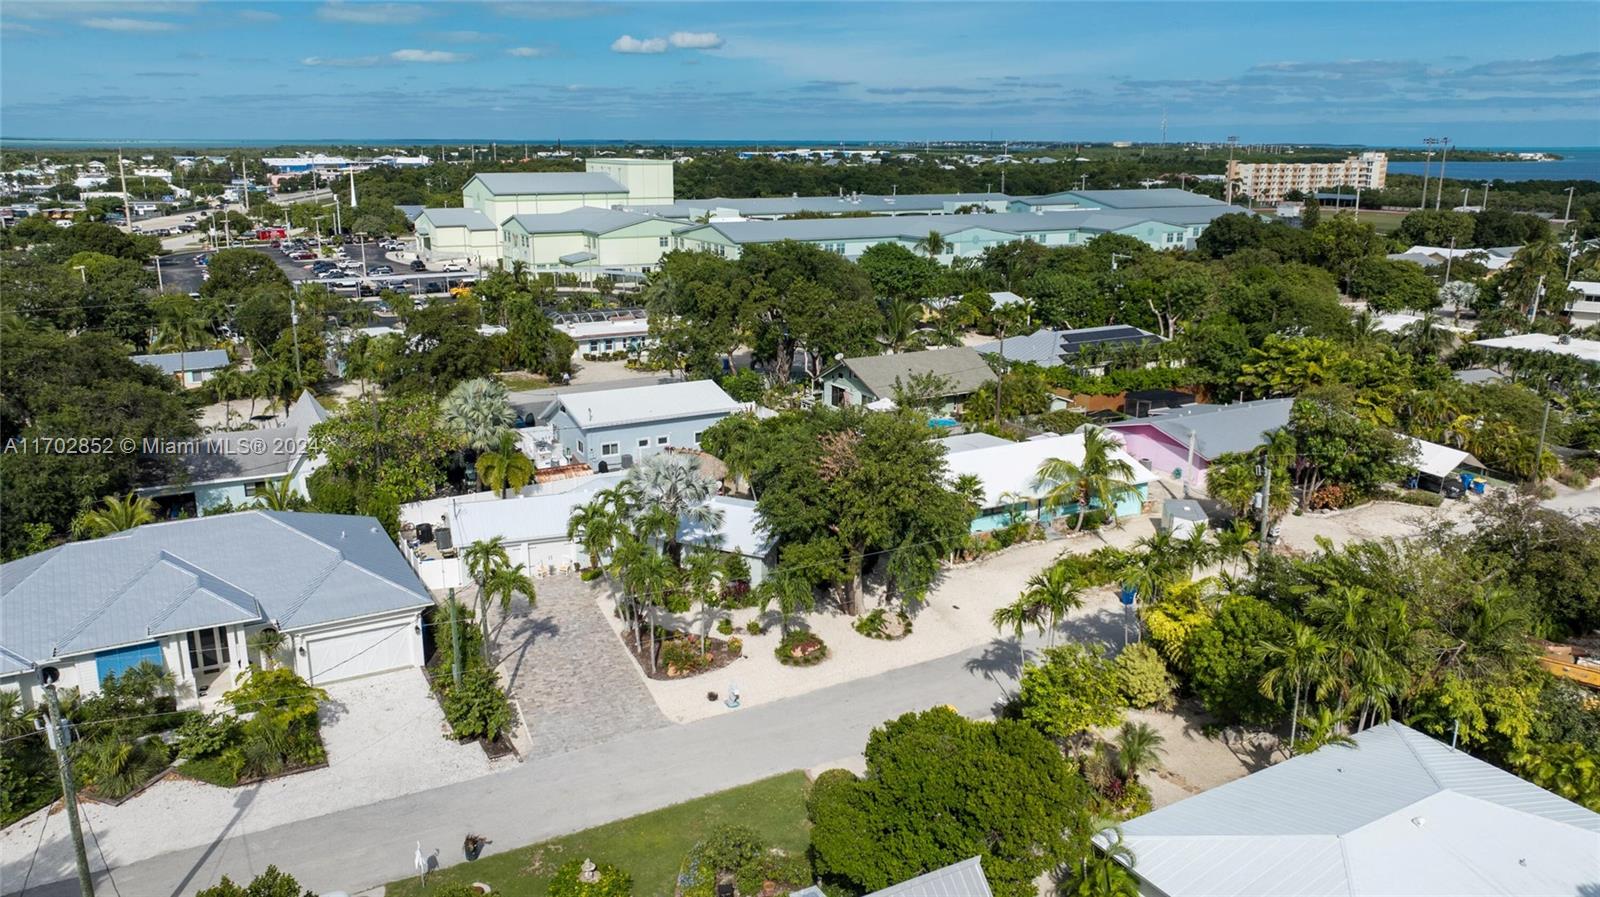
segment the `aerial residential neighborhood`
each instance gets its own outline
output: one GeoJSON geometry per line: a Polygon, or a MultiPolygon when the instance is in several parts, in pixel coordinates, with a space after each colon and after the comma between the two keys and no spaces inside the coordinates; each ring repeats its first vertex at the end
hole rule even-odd
{"type": "Polygon", "coordinates": [[[1600,6],[1367,4],[1347,32],[1352,7],[1317,3],[733,3],[15,0],[0,18],[0,897],[1467,897],[1600,895],[1600,103],[1600,6]]]}

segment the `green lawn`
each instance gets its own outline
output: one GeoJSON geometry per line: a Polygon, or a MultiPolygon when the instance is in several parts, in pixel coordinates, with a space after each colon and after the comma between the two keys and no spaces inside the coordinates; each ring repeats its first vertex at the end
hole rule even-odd
{"type": "Polygon", "coordinates": [[[545,377],[522,371],[506,371],[496,375],[508,390],[528,390],[544,388],[551,385],[550,381],[545,377]]]}
{"type": "Polygon", "coordinates": [[[735,822],[755,829],[774,846],[802,853],[810,843],[804,803],[808,784],[803,772],[792,772],[548,841],[491,855],[472,863],[460,863],[431,874],[427,889],[419,887],[415,876],[388,884],[387,897],[424,897],[443,885],[481,881],[493,886],[495,893],[532,897],[546,897],[549,877],[566,860],[590,858],[615,864],[632,874],[635,897],[671,897],[681,861],[691,846],[713,825],[735,822]]]}

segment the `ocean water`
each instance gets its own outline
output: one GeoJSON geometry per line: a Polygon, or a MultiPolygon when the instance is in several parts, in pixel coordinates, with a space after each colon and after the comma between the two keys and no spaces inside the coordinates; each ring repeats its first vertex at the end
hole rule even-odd
{"type": "MultiPolygon", "coordinates": [[[[1545,150],[1563,156],[1560,161],[1538,162],[1509,161],[1505,162],[1449,161],[1445,169],[1445,178],[1452,180],[1478,181],[1491,180],[1516,181],[1553,180],[1557,181],[1584,180],[1600,181],[1600,148],[1558,148],[1545,150]]],[[[1422,176],[1424,162],[1391,162],[1388,167],[1390,173],[1422,176]]],[[[1436,158],[1428,167],[1428,177],[1432,179],[1438,175],[1440,161],[1436,158]]]]}

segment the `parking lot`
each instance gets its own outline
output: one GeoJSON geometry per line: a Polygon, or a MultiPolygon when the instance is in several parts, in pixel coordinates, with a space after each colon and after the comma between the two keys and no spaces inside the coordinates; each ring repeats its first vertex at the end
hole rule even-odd
{"type": "MultiPolygon", "coordinates": [[[[318,282],[337,292],[350,295],[376,296],[380,290],[391,290],[419,296],[447,295],[451,289],[475,282],[478,271],[469,268],[463,271],[426,270],[419,272],[411,270],[405,250],[386,251],[376,242],[343,244],[341,253],[328,261],[348,260],[335,276],[319,277],[311,268],[319,259],[292,259],[285,250],[268,245],[247,246],[272,258],[291,282],[318,282]],[[372,269],[388,265],[392,273],[374,273],[372,269]]],[[[205,267],[196,263],[197,258],[211,255],[211,249],[173,253],[162,258],[160,263],[162,286],[168,292],[198,292],[205,277],[205,267]]]]}

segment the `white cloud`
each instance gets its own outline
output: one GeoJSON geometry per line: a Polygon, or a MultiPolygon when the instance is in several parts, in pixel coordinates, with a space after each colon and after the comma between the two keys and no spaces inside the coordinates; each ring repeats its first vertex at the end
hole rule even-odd
{"type": "Polygon", "coordinates": [[[342,0],[332,0],[318,9],[316,14],[321,20],[348,24],[393,25],[413,24],[424,18],[429,11],[415,4],[366,2],[355,3],[342,0]]]}
{"type": "Polygon", "coordinates": [[[669,39],[671,46],[682,49],[713,49],[721,47],[725,41],[715,32],[691,32],[679,31],[672,34],[669,39]]]}
{"type": "Polygon", "coordinates": [[[81,24],[89,28],[108,31],[149,33],[174,30],[177,26],[170,22],[120,17],[98,17],[83,20],[81,24]]]}
{"type": "Polygon", "coordinates": [[[494,35],[482,32],[467,30],[431,32],[433,36],[445,41],[453,43],[484,43],[494,41],[498,38],[494,35]]]}
{"type": "Polygon", "coordinates": [[[613,52],[628,54],[657,54],[664,53],[668,47],[668,41],[664,38],[638,39],[624,33],[609,46],[613,52]]]}
{"type": "Polygon", "coordinates": [[[436,50],[414,49],[400,49],[384,55],[372,55],[352,57],[322,57],[316,56],[306,57],[301,60],[303,65],[317,67],[369,67],[390,64],[419,63],[456,63],[465,61],[471,58],[469,54],[457,53],[436,50]]]}
{"type": "Polygon", "coordinates": [[[399,49],[390,54],[390,58],[398,62],[437,63],[451,63],[462,62],[471,57],[467,54],[436,50],[410,49],[399,49]]]}
{"type": "Polygon", "coordinates": [[[521,46],[506,49],[506,53],[512,56],[522,58],[534,58],[546,56],[550,52],[549,48],[543,47],[536,47],[521,46]]]}

